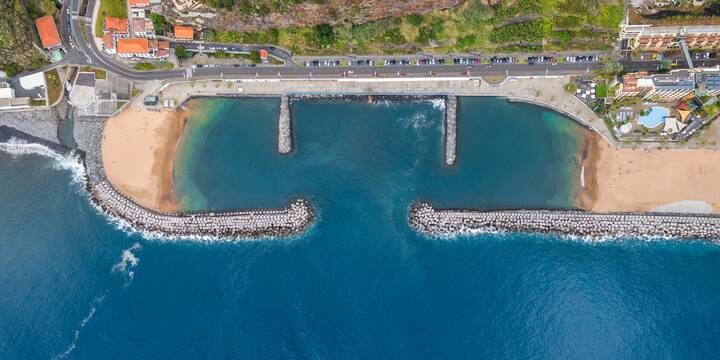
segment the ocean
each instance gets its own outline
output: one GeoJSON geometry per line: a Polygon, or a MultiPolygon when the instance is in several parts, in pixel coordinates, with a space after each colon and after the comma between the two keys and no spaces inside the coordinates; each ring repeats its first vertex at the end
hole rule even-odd
{"type": "Polygon", "coordinates": [[[278,99],[198,99],[176,159],[175,182],[182,205],[188,210],[279,207],[298,197],[308,198],[319,211],[317,223],[297,238],[211,242],[145,238],[122,229],[97,212],[90,204],[78,179],[75,162],[34,155],[0,154],[0,328],[0,359],[166,359],[223,358],[261,359],[490,358],[576,359],[633,358],[715,358],[720,349],[720,247],[711,242],[622,238],[593,242],[565,237],[516,233],[481,234],[453,239],[426,238],[409,229],[406,212],[413,201],[422,200],[444,207],[518,208],[563,208],[572,206],[580,170],[576,158],[584,130],[567,119],[536,107],[489,98],[460,98],[458,160],[454,167],[443,166],[441,104],[428,101],[380,104],[299,102],[293,103],[295,152],[284,156],[276,153],[278,99]]]}

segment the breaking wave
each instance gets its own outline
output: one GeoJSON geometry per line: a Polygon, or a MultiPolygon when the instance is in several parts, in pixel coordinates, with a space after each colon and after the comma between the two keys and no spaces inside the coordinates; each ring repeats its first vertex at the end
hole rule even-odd
{"type": "Polygon", "coordinates": [[[427,100],[433,105],[431,106],[435,109],[444,110],[446,105],[446,100],[443,98],[432,98],[434,99],[427,100]]]}
{"type": "Polygon", "coordinates": [[[72,180],[73,184],[83,184],[86,177],[85,168],[78,153],[72,152],[67,155],[63,155],[44,145],[35,143],[29,143],[24,140],[16,138],[12,138],[5,142],[0,142],[0,151],[10,154],[13,160],[25,155],[39,155],[54,160],[51,167],[56,170],[69,170],[72,174],[72,180]]]}

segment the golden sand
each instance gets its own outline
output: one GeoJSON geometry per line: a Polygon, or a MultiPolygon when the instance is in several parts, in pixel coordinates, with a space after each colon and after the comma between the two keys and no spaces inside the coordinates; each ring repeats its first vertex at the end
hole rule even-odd
{"type": "Polygon", "coordinates": [[[598,157],[586,166],[586,175],[590,177],[590,195],[593,199],[579,205],[583,208],[599,212],[648,211],[660,206],[683,201],[701,201],[711,206],[714,213],[720,212],[720,151],[695,149],[657,149],[653,150],[635,149],[616,149],[595,135],[596,140],[595,151],[598,157]]]}
{"type": "Polygon", "coordinates": [[[108,120],[104,130],[102,145],[103,162],[108,180],[122,193],[146,208],[166,212],[178,211],[178,202],[173,190],[173,164],[176,147],[182,133],[187,115],[185,111],[165,111],[149,110],[139,107],[130,107],[115,117],[108,120]]]}

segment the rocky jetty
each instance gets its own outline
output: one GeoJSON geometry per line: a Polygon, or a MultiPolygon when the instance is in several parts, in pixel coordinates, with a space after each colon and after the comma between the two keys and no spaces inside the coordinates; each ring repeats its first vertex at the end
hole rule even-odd
{"type": "Polygon", "coordinates": [[[510,210],[488,211],[447,209],[437,210],[426,203],[416,203],[411,208],[409,218],[410,225],[421,233],[434,236],[454,236],[481,232],[504,231],[516,231],[570,235],[594,238],[624,236],[649,237],[670,237],[692,239],[720,239],[720,216],[695,214],[635,213],[610,213],[604,214],[570,210],[510,210]]]}
{"type": "Polygon", "coordinates": [[[445,161],[446,165],[454,165],[456,158],[457,134],[457,97],[453,95],[448,95],[446,101],[445,112],[444,127],[445,161]]]}
{"type": "Polygon", "coordinates": [[[280,110],[278,124],[278,151],[282,154],[286,154],[292,152],[292,128],[289,101],[288,96],[284,95],[281,97],[280,110]]]}
{"type": "Polygon", "coordinates": [[[220,238],[235,237],[271,237],[290,236],[301,232],[307,228],[313,219],[314,213],[310,204],[301,199],[296,201],[285,208],[277,210],[254,210],[223,212],[191,213],[180,213],[172,214],[155,212],[140,206],[118,192],[106,181],[95,183],[87,181],[87,190],[92,201],[103,211],[108,215],[122,219],[136,230],[161,234],[165,236],[207,236],[220,238]]]}
{"type": "Polygon", "coordinates": [[[281,209],[259,209],[231,211],[184,213],[161,213],[142,207],[116,190],[106,178],[102,162],[101,147],[102,134],[105,120],[79,118],[74,129],[80,147],[84,154],[86,173],[85,186],[91,200],[97,208],[112,218],[118,219],[126,223],[135,231],[157,234],[167,237],[189,237],[238,238],[285,237],[299,234],[307,229],[314,221],[315,213],[309,202],[300,199],[281,209]]]}

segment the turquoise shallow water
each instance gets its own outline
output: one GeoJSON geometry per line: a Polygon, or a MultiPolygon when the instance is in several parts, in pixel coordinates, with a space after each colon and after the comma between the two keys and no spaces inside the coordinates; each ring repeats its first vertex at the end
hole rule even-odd
{"type": "Polygon", "coordinates": [[[186,152],[183,170],[204,169],[177,181],[182,190],[194,185],[185,202],[191,207],[281,206],[289,197],[306,196],[320,209],[319,223],[300,239],[225,243],[171,242],[145,239],[119,230],[91,208],[69,170],[60,168],[55,160],[34,156],[12,157],[0,152],[0,300],[0,359],[52,358],[65,352],[70,359],[254,358],[260,359],[313,358],[535,358],[539,359],[714,358],[720,349],[720,247],[703,242],[620,240],[596,244],[529,234],[481,235],[450,240],[423,239],[408,228],[405,218],[409,201],[420,197],[450,206],[567,206],[578,130],[562,119],[538,109],[491,99],[462,100],[459,163],[455,169],[443,168],[439,130],[440,111],[429,104],[380,105],[296,103],[296,153],[283,158],[275,153],[274,101],[215,103],[216,118],[195,134],[202,151],[186,152]]]}

